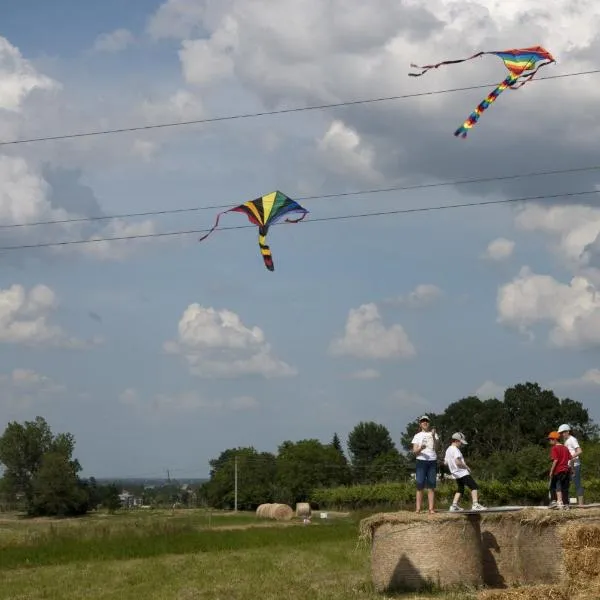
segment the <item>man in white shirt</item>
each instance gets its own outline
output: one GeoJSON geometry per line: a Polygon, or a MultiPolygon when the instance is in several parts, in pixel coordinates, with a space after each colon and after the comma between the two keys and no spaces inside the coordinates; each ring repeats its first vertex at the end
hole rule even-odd
{"type": "Polygon", "coordinates": [[[579,506],[583,506],[584,502],[583,496],[584,492],[581,479],[581,463],[579,458],[582,453],[582,450],[576,438],[571,433],[571,426],[568,424],[562,424],[558,429],[558,433],[562,435],[563,445],[567,447],[572,457],[570,463],[579,506]]]}
{"type": "Polygon", "coordinates": [[[423,495],[423,488],[428,487],[428,505],[430,514],[434,513],[435,490],[437,482],[437,455],[435,447],[440,438],[433,427],[430,431],[430,419],[426,414],[419,418],[419,423],[421,430],[412,438],[412,446],[413,452],[416,456],[416,484],[417,488],[416,497],[416,511],[418,514],[421,510],[423,495]]]}
{"type": "Polygon", "coordinates": [[[471,510],[477,511],[486,510],[486,508],[478,502],[478,488],[477,484],[470,474],[470,470],[466,464],[460,448],[461,445],[467,445],[467,441],[462,433],[457,432],[452,435],[452,441],[445,454],[445,463],[448,467],[451,475],[456,481],[458,489],[449,510],[452,512],[464,511],[458,504],[464,492],[466,486],[471,490],[472,502],[472,506],[471,510]]]}

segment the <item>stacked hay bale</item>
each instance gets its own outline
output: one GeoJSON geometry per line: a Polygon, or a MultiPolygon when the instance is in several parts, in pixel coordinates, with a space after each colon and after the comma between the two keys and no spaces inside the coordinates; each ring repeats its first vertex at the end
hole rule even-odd
{"type": "Polygon", "coordinates": [[[425,515],[405,512],[377,514],[361,521],[360,528],[361,539],[370,541],[372,549],[371,556],[372,581],[377,591],[384,592],[424,590],[432,585],[439,588],[447,588],[468,586],[475,587],[482,585],[483,579],[479,518],[475,515],[458,519],[453,515],[444,514],[425,515]]]}
{"type": "Polygon", "coordinates": [[[288,521],[292,519],[294,512],[292,508],[286,504],[272,503],[265,504],[261,504],[257,509],[256,514],[257,518],[263,518],[272,519],[280,521],[288,521]]]}
{"type": "Polygon", "coordinates": [[[481,592],[480,600],[600,600],[600,510],[545,511],[527,509],[522,511],[471,515],[450,514],[420,515],[406,512],[378,514],[363,520],[360,526],[361,538],[371,541],[372,580],[377,590],[386,592],[422,589],[432,584],[441,589],[464,585],[475,587],[504,588],[481,592]]]}

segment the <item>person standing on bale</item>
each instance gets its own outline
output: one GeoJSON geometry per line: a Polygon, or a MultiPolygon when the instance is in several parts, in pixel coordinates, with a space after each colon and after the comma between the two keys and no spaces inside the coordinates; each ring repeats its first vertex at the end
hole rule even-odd
{"type": "Polygon", "coordinates": [[[569,450],[571,457],[570,465],[572,470],[572,474],[579,506],[583,506],[584,502],[584,492],[581,480],[581,463],[579,458],[582,453],[582,450],[576,438],[571,433],[571,426],[567,424],[562,424],[558,429],[558,433],[561,435],[564,446],[569,450]]]}
{"type": "Polygon", "coordinates": [[[465,462],[460,447],[468,443],[464,436],[461,432],[457,432],[452,435],[452,441],[445,454],[445,464],[447,465],[451,475],[456,481],[458,489],[454,496],[452,504],[450,507],[450,512],[457,512],[465,510],[459,506],[459,502],[465,490],[465,485],[470,489],[472,498],[472,506],[471,510],[478,511],[488,510],[478,502],[478,486],[472,476],[469,468],[465,462]]]}
{"type": "Polygon", "coordinates": [[[435,496],[435,492],[437,481],[437,455],[435,447],[440,438],[433,427],[430,431],[430,420],[427,415],[423,415],[419,420],[420,431],[412,438],[412,448],[416,458],[416,484],[417,488],[416,497],[416,512],[419,513],[422,507],[423,493],[424,488],[428,487],[428,506],[430,515],[434,513],[435,496]]]}
{"type": "Polygon", "coordinates": [[[550,490],[551,500],[549,508],[566,509],[570,509],[569,502],[570,468],[571,455],[568,449],[559,442],[561,436],[558,432],[554,431],[548,434],[548,440],[551,446],[550,458],[553,462],[549,473],[550,481],[550,490]],[[561,497],[557,498],[557,487],[560,487],[561,497]]]}

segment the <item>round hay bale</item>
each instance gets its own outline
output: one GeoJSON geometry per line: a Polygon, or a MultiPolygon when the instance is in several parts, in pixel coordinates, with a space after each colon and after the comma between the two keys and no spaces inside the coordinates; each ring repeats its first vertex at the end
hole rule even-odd
{"type": "Polygon", "coordinates": [[[266,518],[267,516],[267,511],[269,506],[270,508],[270,504],[266,503],[268,504],[263,504],[259,505],[256,511],[256,516],[259,518],[266,518]]]}
{"type": "Polygon", "coordinates": [[[479,587],[483,582],[480,523],[479,515],[464,515],[462,519],[451,515],[426,515],[404,512],[374,515],[361,521],[361,537],[371,539],[371,571],[374,587],[379,592],[411,591],[425,589],[432,585],[442,589],[468,586],[479,587]]]}
{"type": "Polygon", "coordinates": [[[311,508],[309,503],[297,503],[296,506],[296,517],[310,517],[312,513],[311,508]]]}
{"type": "Polygon", "coordinates": [[[271,518],[280,521],[288,521],[292,519],[294,515],[294,512],[292,508],[286,504],[275,504],[272,509],[271,518]]]}

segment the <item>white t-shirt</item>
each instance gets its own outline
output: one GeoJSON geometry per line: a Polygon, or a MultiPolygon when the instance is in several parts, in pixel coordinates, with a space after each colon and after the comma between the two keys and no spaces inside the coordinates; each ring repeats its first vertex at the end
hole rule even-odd
{"type": "Polygon", "coordinates": [[[459,467],[456,462],[458,458],[464,461],[462,453],[458,447],[452,444],[447,449],[445,455],[445,463],[447,464],[451,474],[454,479],[458,479],[463,477],[469,474],[469,470],[459,467]]]}
{"type": "MultiPolygon", "coordinates": [[[[564,444],[568,449],[572,457],[573,457],[577,448],[580,448],[579,444],[577,440],[574,436],[570,435],[565,441],[564,444]]],[[[580,460],[578,456],[573,462],[573,466],[580,466],[580,460]]]]}
{"type": "MultiPolygon", "coordinates": [[[[412,444],[418,444],[419,446],[425,443],[426,447],[416,455],[417,460],[436,460],[437,456],[434,443],[433,434],[430,432],[419,431],[412,439],[412,444]]],[[[440,440],[437,432],[435,435],[435,441],[440,440]]]]}

